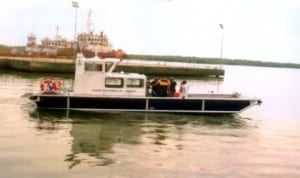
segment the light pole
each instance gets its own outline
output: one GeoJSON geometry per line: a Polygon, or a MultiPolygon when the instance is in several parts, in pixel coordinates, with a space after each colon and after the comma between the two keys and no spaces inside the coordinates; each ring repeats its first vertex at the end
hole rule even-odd
{"type": "MultiPolygon", "coordinates": [[[[221,30],[221,37],[220,52],[220,61],[223,57],[223,42],[224,32],[224,28],[223,24],[219,24],[219,26],[221,30]]],[[[219,93],[219,91],[220,85],[219,87],[220,83],[219,85],[219,80],[217,80],[217,93],[219,93]]],[[[219,64],[219,70],[223,69],[222,68],[221,64],[219,64]]]]}
{"type": "Polygon", "coordinates": [[[76,51],[77,45],[76,40],[77,42],[76,38],[77,34],[77,9],[79,8],[78,4],[79,3],[74,1],[73,0],[72,5],[75,9],[75,26],[74,39],[74,43],[73,47],[74,49],[73,53],[74,57],[74,62],[76,59],[76,51]]]}
{"type": "Polygon", "coordinates": [[[221,31],[222,29],[221,40],[220,53],[220,58],[224,57],[222,56],[223,50],[223,40],[224,32],[224,28],[223,24],[219,24],[221,31]]]}

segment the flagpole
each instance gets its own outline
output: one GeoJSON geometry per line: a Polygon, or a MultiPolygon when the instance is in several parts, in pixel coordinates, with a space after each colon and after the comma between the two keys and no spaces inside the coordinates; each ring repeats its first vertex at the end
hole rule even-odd
{"type": "Polygon", "coordinates": [[[223,56],[223,42],[224,32],[224,28],[223,24],[219,24],[221,31],[222,29],[221,40],[220,53],[220,57],[222,60],[223,56]]]}
{"type": "Polygon", "coordinates": [[[74,44],[73,49],[74,47],[73,56],[74,54],[73,58],[74,57],[73,63],[76,59],[76,53],[77,45],[76,40],[77,42],[76,38],[77,34],[77,9],[79,8],[78,4],[79,3],[74,1],[73,0],[72,5],[75,9],[75,25],[74,30],[75,28],[74,37],[74,44]]]}
{"type": "MultiPolygon", "coordinates": [[[[77,54],[76,55],[77,48],[77,41],[76,43],[77,39],[76,41],[77,31],[77,11],[79,7],[78,4],[78,2],[73,1],[72,3],[72,7],[76,8],[75,9],[75,25],[74,29],[75,27],[74,37],[73,52],[73,63],[74,65],[76,60],[77,54]]],[[[74,87],[74,82],[72,79],[72,91],[74,87]]],[[[74,67],[75,69],[73,70],[76,70],[75,64],[74,67]]],[[[66,111],[68,111],[67,114],[68,115],[69,110],[66,111]]],[[[75,71],[74,72],[75,74],[75,71]]]]}
{"type": "MultiPolygon", "coordinates": [[[[224,32],[224,28],[223,24],[219,24],[219,26],[222,31],[221,34],[222,32],[221,37],[220,52],[220,61],[223,57],[223,42],[224,32]]],[[[219,81],[217,78],[217,93],[219,93],[220,85],[219,87],[220,83],[219,85],[219,81]]],[[[219,69],[221,69],[222,68],[220,63],[219,65],[219,69]]]]}

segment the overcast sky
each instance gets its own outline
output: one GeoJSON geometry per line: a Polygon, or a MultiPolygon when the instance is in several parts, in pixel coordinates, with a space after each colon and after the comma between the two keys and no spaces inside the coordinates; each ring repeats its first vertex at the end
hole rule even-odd
{"type": "MultiPolygon", "coordinates": [[[[88,11],[92,8],[92,18],[93,24],[92,28],[96,32],[104,31],[108,36],[115,49],[121,48],[128,53],[139,54],[195,56],[202,57],[220,57],[222,31],[218,24],[224,24],[223,58],[246,59],[281,62],[293,62],[300,63],[300,0],[294,0],[178,0],[77,0],[79,5],[77,31],[85,31],[88,11]]],[[[43,38],[48,37],[53,38],[56,33],[56,27],[59,26],[59,34],[70,40],[74,39],[75,10],[72,6],[72,0],[9,0],[1,3],[0,10],[0,44],[15,45],[26,45],[27,37],[31,32],[36,34],[39,41],[43,38]]]]}

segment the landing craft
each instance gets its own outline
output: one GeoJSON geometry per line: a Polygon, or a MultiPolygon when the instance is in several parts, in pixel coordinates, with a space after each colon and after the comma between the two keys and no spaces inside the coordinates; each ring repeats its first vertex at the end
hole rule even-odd
{"type": "MultiPolygon", "coordinates": [[[[50,78],[42,80],[41,85],[44,85],[38,93],[32,94],[28,97],[36,104],[37,108],[50,109],[57,109],[100,112],[143,112],[166,113],[182,113],[205,114],[231,114],[238,113],[253,106],[261,103],[261,99],[246,97],[236,93],[232,94],[205,94],[201,93],[197,94],[190,94],[187,92],[186,97],[177,92],[172,95],[166,94],[154,95],[155,89],[149,90],[152,86],[147,85],[148,81],[146,76],[142,74],[133,73],[115,72],[115,69],[120,60],[113,58],[100,59],[99,57],[87,58],[81,53],[77,55],[76,64],[74,84],[73,89],[64,88],[60,79],[56,78],[50,78]]],[[[160,89],[160,92],[164,91],[168,93],[168,88],[160,89]]]]}

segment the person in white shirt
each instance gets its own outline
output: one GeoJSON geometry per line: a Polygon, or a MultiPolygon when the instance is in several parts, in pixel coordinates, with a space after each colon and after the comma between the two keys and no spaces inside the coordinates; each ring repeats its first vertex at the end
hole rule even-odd
{"type": "Polygon", "coordinates": [[[181,82],[181,90],[180,90],[182,98],[185,99],[188,97],[188,93],[189,87],[186,81],[185,80],[181,82]]]}

